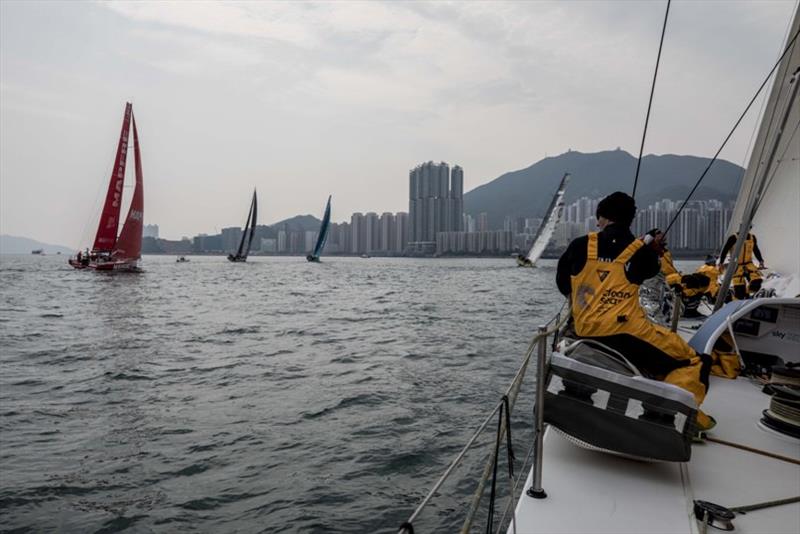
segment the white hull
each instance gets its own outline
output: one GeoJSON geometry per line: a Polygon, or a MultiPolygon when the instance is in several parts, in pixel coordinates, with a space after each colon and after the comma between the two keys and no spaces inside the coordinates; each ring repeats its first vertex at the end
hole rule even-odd
{"type": "MultiPolygon", "coordinates": [[[[549,497],[539,501],[523,494],[516,507],[517,534],[552,533],[641,533],[645,532],[698,533],[699,526],[693,515],[693,500],[698,499],[730,507],[800,496],[800,466],[715,443],[694,444],[691,461],[686,464],[637,462],[602,453],[587,451],[568,442],[558,433],[548,429],[545,439],[542,486],[549,497]]],[[[762,411],[768,407],[769,397],[761,392],[761,386],[744,379],[730,380],[712,377],[711,387],[703,408],[717,419],[718,425],[711,436],[800,460],[800,441],[762,429],[758,424],[762,411]]],[[[800,504],[791,504],[735,516],[733,523],[738,533],[800,533],[800,504]]],[[[532,481],[532,472],[523,488],[530,488],[532,481]]],[[[513,525],[508,528],[508,534],[514,533],[513,525]]]]}

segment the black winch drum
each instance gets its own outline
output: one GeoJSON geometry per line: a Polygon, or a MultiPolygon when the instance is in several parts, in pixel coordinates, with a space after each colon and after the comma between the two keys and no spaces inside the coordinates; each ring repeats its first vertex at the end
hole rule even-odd
{"type": "Polygon", "coordinates": [[[544,404],[544,420],[564,434],[593,448],[646,460],[684,462],[690,460],[697,410],[695,400],[691,393],[677,386],[643,377],[620,362],[623,358],[614,357],[585,344],[575,344],[563,352],[554,352],[551,357],[544,404]]]}

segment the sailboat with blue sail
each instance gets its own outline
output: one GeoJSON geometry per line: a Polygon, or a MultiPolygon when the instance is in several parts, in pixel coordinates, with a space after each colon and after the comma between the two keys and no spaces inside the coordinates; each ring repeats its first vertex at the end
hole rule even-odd
{"type": "Polygon", "coordinates": [[[331,200],[331,196],[329,196],[320,227],[317,240],[313,251],[305,258],[310,262],[320,262],[320,257],[325,245],[330,224],[331,200]]]}

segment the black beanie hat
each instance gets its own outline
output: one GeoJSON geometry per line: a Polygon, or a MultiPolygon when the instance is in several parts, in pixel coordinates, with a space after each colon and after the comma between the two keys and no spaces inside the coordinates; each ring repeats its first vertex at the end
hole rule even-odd
{"type": "Polygon", "coordinates": [[[636,215],[636,209],[635,200],[630,196],[623,192],[618,191],[609,195],[600,201],[597,207],[596,216],[599,220],[601,216],[615,223],[630,226],[636,215]]]}

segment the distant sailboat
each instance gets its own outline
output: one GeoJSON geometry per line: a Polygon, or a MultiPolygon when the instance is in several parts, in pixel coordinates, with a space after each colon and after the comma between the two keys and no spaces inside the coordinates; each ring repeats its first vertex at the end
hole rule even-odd
{"type": "Polygon", "coordinates": [[[307,255],[306,259],[310,262],[319,262],[322,251],[324,248],[326,241],[330,223],[331,196],[329,196],[323,218],[320,227],[316,244],[311,254],[307,255]]]}
{"type": "Polygon", "coordinates": [[[228,260],[232,262],[246,262],[251,246],[254,235],[257,222],[257,200],[256,191],[254,190],[250,208],[246,224],[236,254],[228,254],[228,260]]]}
{"type": "Polygon", "coordinates": [[[143,220],[143,178],[139,140],[131,103],[127,102],[114,165],[103,209],[92,249],[85,252],[80,252],[74,257],[69,259],[69,264],[77,269],[136,271],[141,257],[143,220]],[[128,213],[120,233],[117,235],[127,159],[129,132],[131,125],[133,130],[135,169],[135,188],[128,213]]]}
{"type": "Polygon", "coordinates": [[[563,212],[565,190],[570,177],[570,173],[565,173],[553,198],[541,225],[538,230],[531,248],[527,255],[519,254],[516,258],[518,266],[523,267],[533,267],[551,240],[557,224],[560,220],[563,212]]]}

